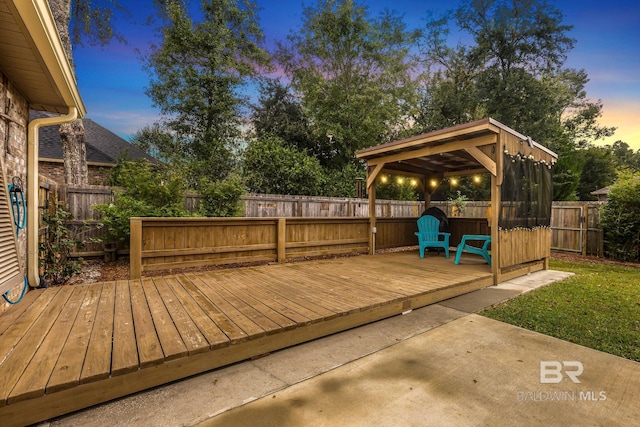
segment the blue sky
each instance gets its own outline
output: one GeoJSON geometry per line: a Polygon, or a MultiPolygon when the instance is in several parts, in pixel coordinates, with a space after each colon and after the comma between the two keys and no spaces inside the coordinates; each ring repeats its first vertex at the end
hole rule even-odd
{"type": "MultiPolygon", "coordinates": [[[[625,0],[548,0],[564,13],[564,23],[574,27],[569,35],[577,41],[567,60],[566,66],[585,69],[590,79],[587,89],[588,98],[603,101],[604,107],[600,124],[617,127],[616,135],[600,143],[611,143],[621,139],[635,149],[640,149],[640,2],[625,0]]],[[[128,40],[127,46],[115,42],[103,48],[86,46],[76,48],[74,54],[78,84],[90,118],[126,139],[139,129],[158,120],[159,113],[144,92],[149,80],[136,53],[136,49],[145,50],[154,39],[152,28],[117,20],[117,28],[128,40]]],[[[300,26],[303,4],[315,4],[315,0],[256,0],[261,9],[260,22],[266,38],[267,47],[273,46],[277,40],[283,40],[290,30],[300,26]]],[[[374,14],[385,8],[398,12],[410,28],[422,27],[429,12],[437,14],[456,7],[461,1],[405,0],[362,0],[374,14]]],[[[151,0],[138,0],[132,10],[135,19],[141,21],[149,14],[151,0]]]]}

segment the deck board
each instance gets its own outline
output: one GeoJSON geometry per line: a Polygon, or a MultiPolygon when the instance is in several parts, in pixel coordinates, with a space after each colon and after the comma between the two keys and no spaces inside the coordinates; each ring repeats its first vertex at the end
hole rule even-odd
{"type": "Polygon", "coordinates": [[[153,280],[143,280],[142,284],[145,295],[148,302],[154,326],[158,336],[164,356],[165,360],[170,360],[186,356],[188,354],[188,350],[167,309],[159,293],[153,280]]]}
{"type": "MultiPolygon", "coordinates": [[[[47,306],[56,293],[61,288],[57,288],[51,292],[41,293],[37,300],[32,303],[29,310],[23,313],[23,315],[14,319],[11,315],[11,310],[8,310],[9,314],[7,322],[8,324],[6,330],[0,337],[0,360],[4,362],[16,345],[22,338],[47,306]]],[[[5,313],[2,317],[4,322],[5,313]]],[[[2,365],[0,365],[0,370],[2,369],[2,365]]]]}
{"type": "Polygon", "coordinates": [[[242,296],[239,296],[227,289],[228,284],[226,283],[229,279],[221,277],[212,273],[206,273],[200,276],[200,280],[207,283],[212,288],[231,305],[241,313],[251,322],[259,328],[258,330],[268,334],[278,331],[282,327],[258,310],[254,305],[248,304],[242,296]]]}
{"type": "Polygon", "coordinates": [[[184,288],[189,291],[195,300],[229,339],[231,343],[235,343],[244,341],[248,339],[248,335],[223,312],[220,309],[215,303],[216,302],[210,300],[206,294],[202,292],[201,288],[191,281],[184,275],[179,275],[178,279],[184,288]]]}
{"type": "Polygon", "coordinates": [[[267,301],[274,301],[286,307],[286,311],[298,313],[308,319],[310,324],[320,321],[324,318],[327,319],[338,316],[335,312],[330,311],[307,301],[302,294],[297,294],[284,282],[280,278],[277,274],[275,276],[264,271],[256,269],[250,273],[254,279],[254,283],[259,283],[260,292],[264,294],[267,301]]]}
{"type": "Polygon", "coordinates": [[[423,260],[414,252],[348,258],[150,277],[140,280],[99,283],[37,290],[27,295],[24,305],[0,315],[0,417],[7,426],[29,424],[272,351],[371,322],[492,284],[490,267],[471,258],[462,266],[456,266],[441,255],[429,254],[423,260]]]}
{"type": "Polygon", "coordinates": [[[216,286],[210,286],[209,283],[214,283],[209,279],[216,276],[212,274],[198,275],[188,272],[185,276],[217,306],[221,313],[223,313],[248,337],[256,338],[266,335],[266,331],[251,319],[257,316],[255,310],[251,309],[243,311],[226,298],[225,299],[224,290],[220,289],[216,286]],[[252,312],[247,314],[246,311],[252,312]]]}
{"type": "MultiPolygon", "coordinates": [[[[252,298],[259,301],[270,309],[278,313],[286,319],[288,319],[296,325],[306,325],[311,323],[313,318],[315,318],[315,314],[307,316],[303,313],[306,309],[299,307],[293,307],[289,304],[285,304],[282,297],[278,294],[271,292],[262,285],[256,275],[242,270],[232,271],[233,277],[238,277],[237,281],[230,281],[229,283],[233,284],[240,290],[244,291],[252,298]]],[[[284,327],[288,329],[289,323],[283,320],[284,327]]]]}
{"type": "MultiPolygon", "coordinates": [[[[136,280],[130,282],[130,291],[132,303],[132,309],[139,360],[139,366],[142,368],[159,364],[164,361],[164,356],[148,305],[142,286],[142,281],[136,280]]],[[[142,279],[146,281],[151,279],[142,279]]]]}
{"type": "Polygon", "coordinates": [[[354,300],[359,302],[365,306],[371,307],[390,302],[398,301],[406,297],[406,294],[400,293],[396,291],[390,291],[387,289],[371,285],[371,278],[363,277],[356,277],[352,274],[343,274],[337,275],[329,270],[325,271],[317,270],[313,273],[326,278],[333,288],[339,291],[343,294],[353,295],[354,300]]]}
{"type": "Polygon", "coordinates": [[[308,293],[304,287],[300,286],[300,283],[290,284],[288,280],[283,278],[283,273],[274,269],[261,271],[264,276],[264,281],[265,287],[280,295],[284,301],[289,301],[296,306],[301,308],[316,321],[328,320],[336,317],[340,315],[339,310],[327,307],[328,304],[316,295],[308,293]]]}
{"type": "Polygon", "coordinates": [[[13,306],[11,311],[10,309],[7,313],[0,318],[0,337],[6,332],[9,327],[13,327],[15,321],[21,317],[22,315],[41,294],[42,296],[43,290],[41,289],[36,289],[30,291],[26,293],[20,303],[13,306]]]}
{"type": "Polygon", "coordinates": [[[289,276],[296,281],[296,289],[303,290],[313,300],[319,305],[323,306],[342,315],[347,315],[353,312],[357,312],[364,308],[368,308],[368,305],[364,305],[357,300],[361,297],[357,294],[351,293],[351,298],[344,298],[345,294],[335,290],[335,282],[319,275],[315,274],[304,274],[292,269],[289,276]]]}
{"type": "Polygon", "coordinates": [[[297,323],[293,320],[265,304],[257,297],[255,293],[251,292],[251,287],[243,284],[242,278],[236,275],[228,274],[219,274],[224,280],[218,283],[228,292],[252,307],[277,325],[278,329],[285,330],[295,328],[297,323]]]}
{"type": "Polygon", "coordinates": [[[209,344],[206,338],[200,331],[170,287],[165,278],[161,277],[155,279],[154,282],[160,296],[164,302],[178,332],[179,333],[189,355],[192,355],[209,350],[209,344]]]}
{"type": "Polygon", "coordinates": [[[112,345],[115,299],[115,282],[104,283],[98,304],[96,315],[91,334],[80,378],[80,383],[85,383],[107,378],[110,376],[110,372],[112,356],[112,345]]]}
{"type": "Polygon", "coordinates": [[[195,300],[181,284],[179,280],[175,277],[166,278],[167,284],[173,291],[187,313],[207,341],[211,350],[224,347],[230,345],[230,340],[224,333],[198,304],[195,300]]]}
{"type": "Polygon", "coordinates": [[[76,386],[80,383],[80,377],[98,306],[98,303],[102,289],[102,283],[96,284],[86,285],[86,292],[78,313],[67,340],[54,368],[46,388],[47,393],[52,393],[76,386]]]}
{"type": "Polygon", "coordinates": [[[62,309],[60,316],[54,324],[20,378],[20,379],[9,395],[9,402],[41,396],[45,393],[45,388],[51,374],[65,343],[74,322],[87,290],[87,287],[76,287],[62,309]]]}
{"type": "Polygon", "coordinates": [[[2,365],[0,365],[0,397],[0,402],[12,403],[8,399],[11,391],[17,383],[49,331],[58,317],[62,308],[65,304],[73,291],[72,287],[62,287],[50,300],[39,314],[36,320],[16,344],[12,351],[7,355],[2,365]]]}
{"type": "Polygon", "coordinates": [[[131,298],[128,281],[122,280],[116,282],[116,288],[114,314],[113,347],[112,352],[112,375],[120,375],[128,372],[132,372],[138,369],[138,357],[131,302],[131,298]]]}

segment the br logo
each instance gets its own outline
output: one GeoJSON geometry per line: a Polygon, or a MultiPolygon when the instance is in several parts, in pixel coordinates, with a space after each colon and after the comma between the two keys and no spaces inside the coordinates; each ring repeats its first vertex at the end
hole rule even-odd
{"type": "Polygon", "coordinates": [[[584,369],[582,363],[578,361],[540,361],[540,384],[556,384],[561,382],[565,376],[570,379],[574,383],[580,383],[578,376],[582,374],[584,369]]]}

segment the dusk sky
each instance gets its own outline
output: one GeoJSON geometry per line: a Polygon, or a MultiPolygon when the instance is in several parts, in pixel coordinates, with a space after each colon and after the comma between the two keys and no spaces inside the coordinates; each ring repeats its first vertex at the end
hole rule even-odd
{"type": "MultiPolygon", "coordinates": [[[[575,28],[568,34],[577,41],[566,62],[567,67],[585,69],[590,79],[587,89],[588,98],[602,101],[605,109],[599,124],[618,127],[615,135],[598,144],[610,144],[618,140],[626,141],[633,149],[640,149],[640,2],[625,0],[550,0],[549,2],[564,13],[564,23],[575,28]]],[[[117,20],[117,29],[128,41],[127,45],[114,42],[103,48],[86,46],[75,48],[74,55],[79,88],[88,111],[88,117],[126,139],[141,128],[158,120],[159,112],[144,93],[149,79],[135,50],[147,50],[155,35],[153,28],[117,20]]],[[[260,23],[266,38],[266,46],[269,50],[279,40],[284,40],[289,31],[300,26],[302,6],[315,4],[316,0],[257,0],[260,7],[260,23]]],[[[425,19],[431,11],[436,15],[458,6],[462,1],[406,0],[370,0],[359,2],[368,5],[374,16],[386,8],[403,15],[408,28],[423,28],[425,19]]],[[[143,21],[149,14],[151,0],[139,0],[135,2],[124,2],[131,10],[135,20],[143,21]]]]}

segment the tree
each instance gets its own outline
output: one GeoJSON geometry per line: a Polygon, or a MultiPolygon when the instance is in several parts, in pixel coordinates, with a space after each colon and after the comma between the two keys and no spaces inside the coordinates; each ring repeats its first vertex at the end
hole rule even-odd
{"type": "Polygon", "coordinates": [[[201,2],[201,21],[195,22],[189,15],[188,9],[178,0],[169,0],[166,7],[167,24],[162,28],[163,40],[161,46],[152,46],[151,51],[144,58],[151,80],[147,93],[155,105],[168,117],[166,124],[181,144],[181,154],[187,161],[194,177],[204,177],[213,182],[227,177],[233,167],[233,154],[240,136],[240,109],[246,102],[238,93],[249,80],[257,75],[258,67],[269,64],[269,55],[261,47],[263,36],[257,20],[256,7],[251,1],[213,0],[201,2]]]}
{"type": "Polygon", "coordinates": [[[253,192],[270,194],[321,195],[323,191],[324,181],[324,171],[317,159],[290,146],[286,146],[282,141],[275,137],[270,137],[253,141],[248,146],[244,156],[244,175],[249,193],[253,192]]]}
{"type": "Polygon", "coordinates": [[[627,143],[619,140],[614,143],[611,147],[612,152],[617,164],[618,168],[627,168],[635,172],[640,171],[640,149],[635,152],[631,149],[627,143]]]}
{"type": "Polygon", "coordinates": [[[402,19],[388,11],[382,13],[377,19],[370,16],[367,7],[356,4],[356,0],[318,0],[316,7],[306,7],[303,12],[303,21],[300,27],[287,37],[287,44],[280,43],[276,56],[290,80],[293,88],[301,95],[301,104],[311,123],[314,139],[319,143],[319,159],[323,165],[339,169],[354,161],[354,152],[359,149],[376,144],[391,137],[403,127],[415,103],[416,86],[410,73],[415,63],[409,52],[416,39],[416,33],[407,31],[402,19]]]}
{"type": "Polygon", "coordinates": [[[144,127],[136,132],[130,141],[134,145],[162,162],[176,166],[184,164],[184,160],[181,154],[181,148],[180,143],[176,138],[173,132],[165,127],[160,123],[154,123],[153,125],[144,127]]]}
{"type": "Polygon", "coordinates": [[[472,61],[467,48],[463,46],[452,48],[447,45],[446,38],[449,33],[448,20],[446,16],[428,22],[422,37],[423,52],[424,60],[427,65],[427,71],[424,77],[424,85],[412,133],[422,133],[466,123],[473,120],[483,118],[485,114],[482,109],[476,81],[479,70],[476,64],[472,61]]]}
{"type": "MultiPolygon", "coordinates": [[[[72,51],[72,45],[82,45],[84,40],[90,44],[103,46],[107,44],[113,39],[124,40],[121,36],[113,30],[112,20],[114,10],[126,10],[115,0],[84,1],[80,0],[48,0],[68,61],[75,72],[75,64],[72,51]]],[[[84,126],[80,118],[71,123],[60,125],[60,133],[63,155],[65,183],[70,184],[82,185],[88,183],[88,169],[86,161],[86,147],[84,126]]]]}
{"type": "Polygon", "coordinates": [[[154,164],[145,159],[134,161],[125,160],[121,159],[111,171],[110,176],[110,182],[112,186],[126,189],[126,194],[136,200],[143,202],[154,209],[163,216],[168,216],[172,212],[176,212],[178,216],[184,216],[184,203],[185,183],[180,171],[162,164],[154,164]]]}
{"type": "Polygon", "coordinates": [[[640,261],[640,174],[624,171],[612,186],[607,203],[603,207],[601,215],[601,225],[604,229],[605,249],[607,256],[623,261],[640,261]]]}
{"type": "Polygon", "coordinates": [[[281,139],[286,146],[293,147],[300,151],[316,152],[310,129],[309,122],[298,99],[290,92],[289,88],[276,79],[263,79],[260,84],[260,94],[257,105],[253,107],[252,123],[258,139],[274,136],[281,139]]]}
{"type": "MultiPolygon", "coordinates": [[[[588,78],[585,71],[564,68],[565,60],[575,41],[567,35],[572,26],[563,24],[561,11],[543,1],[531,0],[480,0],[466,3],[453,14],[430,22],[425,33],[423,54],[436,70],[432,79],[436,84],[423,104],[428,109],[421,114],[436,123],[444,117],[465,118],[478,118],[479,114],[492,117],[545,145],[559,154],[559,160],[554,169],[554,200],[575,199],[582,166],[579,155],[575,156],[575,150],[585,148],[593,141],[612,134],[614,129],[597,125],[597,120],[601,115],[603,103],[587,99],[585,88],[588,78]],[[446,47],[447,24],[453,17],[460,29],[471,35],[474,44],[452,48],[446,47]]],[[[420,123],[428,128],[429,123],[420,123]]]]}
{"type": "MultiPolygon", "coordinates": [[[[469,33],[475,41],[475,45],[469,49],[470,62],[483,70],[478,76],[479,97],[485,99],[486,109],[491,115],[514,128],[527,133],[535,124],[531,121],[545,116],[546,111],[536,108],[536,94],[540,93],[540,86],[546,77],[555,75],[562,68],[568,51],[572,49],[575,41],[567,36],[572,26],[562,25],[562,12],[542,1],[523,0],[507,1],[481,0],[465,4],[458,9],[455,15],[459,27],[469,33]]],[[[542,91],[543,96],[547,95],[546,91],[542,91]]]]}
{"type": "Polygon", "coordinates": [[[578,190],[578,200],[597,200],[597,197],[589,194],[598,189],[611,185],[615,181],[617,176],[616,169],[616,163],[611,149],[603,147],[597,147],[593,146],[581,152],[583,159],[583,163],[578,190]]]}
{"type": "Polygon", "coordinates": [[[477,72],[468,60],[465,48],[458,50],[448,50],[447,55],[449,61],[442,64],[443,68],[436,71],[429,76],[425,77],[425,86],[420,103],[419,110],[415,119],[414,133],[422,133],[466,123],[474,120],[483,118],[485,114],[480,102],[475,80],[477,72]]]}
{"type": "Polygon", "coordinates": [[[325,173],[325,182],[323,191],[321,195],[329,197],[357,197],[356,190],[357,182],[361,180],[363,186],[366,178],[366,168],[361,164],[356,162],[346,165],[343,169],[327,168],[323,168],[325,173]]]}
{"type": "Polygon", "coordinates": [[[418,200],[417,182],[407,179],[401,176],[388,176],[384,175],[380,181],[376,185],[376,198],[380,200],[386,199],[387,200],[418,200]]]}

